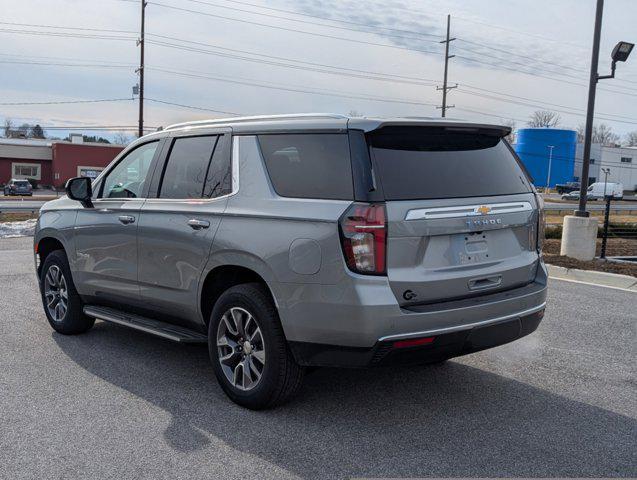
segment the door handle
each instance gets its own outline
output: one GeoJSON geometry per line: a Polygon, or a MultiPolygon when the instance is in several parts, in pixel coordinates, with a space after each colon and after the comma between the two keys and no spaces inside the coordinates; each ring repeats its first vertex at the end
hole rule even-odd
{"type": "Polygon", "coordinates": [[[135,217],[130,215],[122,215],[118,217],[118,220],[123,224],[130,224],[135,222],[135,217]]]}
{"type": "Polygon", "coordinates": [[[186,223],[195,230],[207,229],[210,225],[210,222],[205,220],[191,219],[186,223]]]}

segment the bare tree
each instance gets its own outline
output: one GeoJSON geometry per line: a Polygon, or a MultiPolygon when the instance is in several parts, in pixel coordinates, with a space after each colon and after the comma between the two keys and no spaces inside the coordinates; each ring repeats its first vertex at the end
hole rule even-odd
{"type": "Polygon", "coordinates": [[[593,128],[592,143],[599,143],[603,145],[614,145],[618,143],[620,139],[619,135],[615,134],[610,126],[603,124],[595,125],[593,128]]]}
{"type": "Polygon", "coordinates": [[[27,123],[23,123],[13,131],[17,131],[20,136],[24,137],[28,137],[32,127],[31,125],[27,123]]]}
{"type": "Polygon", "coordinates": [[[585,126],[582,124],[580,124],[577,128],[577,141],[578,143],[582,143],[584,142],[585,130],[585,126]]]}
{"type": "Polygon", "coordinates": [[[509,127],[512,131],[505,137],[507,141],[511,144],[515,143],[516,137],[516,124],[515,120],[511,119],[505,121],[504,122],[503,120],[502,125],[509,127]]]}
{"type": "MultiPolygon", "coordinates": [[[[608,146],[618,144],[620,140],[620,136],[613,132],[612,127],[602,123],[598,125],[593,126],[592,138],[591,142],[608,146]]],[[[579,125],[577,129],[577,140],[580,144],[584,141],[585,129],[585,125],[579,125]]],[[[637,132],[632,132],[636,136],[634,140],[637,140],[637,132]]]]}
{"type": "Polygon", "coordinates": [[[637,146],[637,130],[627,133],[625,139],[627,147],[628,146],[637,146]]]}
{"type": "Polygon", "coordinates": [[[116,132],[113,138],[113,142],[116,144],[121,145],[128,145],[133,139],[133,138],[124,132],[116,132]]]}
{"type": "Polygon", "coordinates": [[[9,118],[5,118],[4,125],[4,136],[8,138],[10,135],[14,125],[12,120],[9,118]]]}
{"type": "Polygon", "coordinates": [[[544,110],[537,110],[530,116],[530,120],[527,123],[529,127],[556,127],[561,122],[561,118],[559,114],[555,112],[544,110]]]}

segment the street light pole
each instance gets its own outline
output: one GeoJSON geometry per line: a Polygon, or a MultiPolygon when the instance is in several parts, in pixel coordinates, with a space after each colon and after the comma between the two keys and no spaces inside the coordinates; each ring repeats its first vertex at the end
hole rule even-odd
{"type": "Polygon", "coordinates": [[[574,212],[575,216],[582,217],[588,217],[590,213],[586,211],[587,192],[589,173],[591,144],[593,125],[596,90],[598,79],[598,65],[604,0],[597,0],[597,4],[595,22],[590,74],[589,85],[587,114],[586,121],[584,141],[583,158],[581,177],[580,193],[578,210],[574,212]]]}
{"type": "Polygon", "coordinates": [[[610,168],[601,168],[601,169],[605,176],[604,188],[604,192],[603,196],[605,200],[606,199],[607,183],[607,178],[610,173],[610,168]]]}
{"type": "Polygon", "coordinates": [[[549,156],[548,169],[547,176],[546,189],[547,193],[550,186],[551,171],[552,165],[552,159],[554,146],[552,145],[548,145],[549,151],[549,156]]]}
{"type": "Polygon", "coordinates": [[[598,64],[604,0],[597,0],[589,85],[588,102],[585,132],[579,203],[578,207],[573,216],[564,216],[560,254],[586,261],[594,259],[597,233],[597,219],[589,216],[586,208],[589,173],[591,144],[593,125],[595,98],[597,82],[602,79],[614,79],[617,62],[626,62],[634,47],[633,43],[622,41],[618,42],[611,53],[611,73],[607,75],[598,75],[598,64]]]}

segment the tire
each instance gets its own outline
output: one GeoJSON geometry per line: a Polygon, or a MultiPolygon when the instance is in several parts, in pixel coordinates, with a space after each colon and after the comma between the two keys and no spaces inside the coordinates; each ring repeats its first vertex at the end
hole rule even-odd
{"type": "Polygon", "coordinates": [[[275,407],[288,401],[300,388],[305,370],[295,362],[282,329],[277,311],[268,293],[262,285],[257,283],[249,283],[232,287],[223,293],[214,306],[209,323],[208,334],[209,353],[217,379],[221,387],[230,399],[241,406],[254,410],[258,410],[275,407]],[[248,375],[246,378],[243,366],[247,367],[248,375]]]}
{"type": "Polygon", "coordinates": [[[56,332],[67,335],[77,334],[86,332],[94,325],[95,319],[86,316],[83,312],[83,303],[74,285],[67,257],[63,250],[55,250],[47,256],[41,268],[40,283],[41,296],[44,310],[50,325],[56,332]],[[61,312],[65,303],[66,308],[61,312]]]}

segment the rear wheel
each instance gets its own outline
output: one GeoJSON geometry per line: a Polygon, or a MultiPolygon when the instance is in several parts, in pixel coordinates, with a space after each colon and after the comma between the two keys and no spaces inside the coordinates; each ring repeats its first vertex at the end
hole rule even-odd
{"type": "Polygon", "coordinates": [[[222,388],[229,398],[238,404],[251,409],[261,409],[273,407],[283,403],[293,396],[301,385],[304,371],[295,361],[290,352],[274,305],[264,287],[259,284],[254,283],[234,286],[223,293],[214,306],[209,325],[208,337],[209,351],[215,374],[222,388]]]}
{"type": "Polygon", "coordinates": [[[93,326],[95,319],[87,317],[83,312],[83,305],[81,299],[74,286],[66,254],[63,250],[55,250],[46,257],[41,269],[40,286],[42,301],[47,319],[54,330],[63,334],[76,334],[85,332],[93,326]]]}

